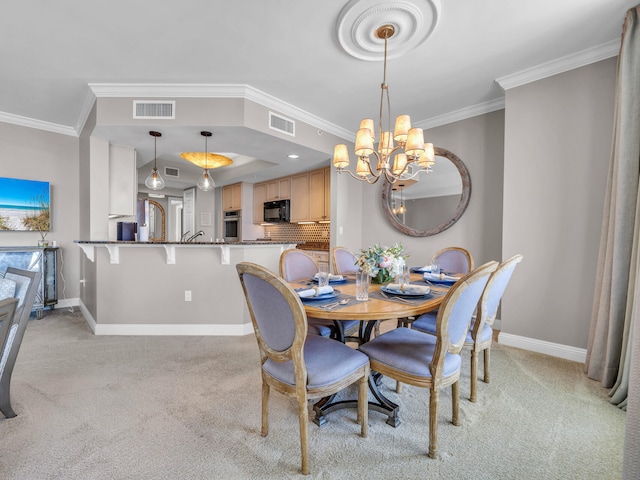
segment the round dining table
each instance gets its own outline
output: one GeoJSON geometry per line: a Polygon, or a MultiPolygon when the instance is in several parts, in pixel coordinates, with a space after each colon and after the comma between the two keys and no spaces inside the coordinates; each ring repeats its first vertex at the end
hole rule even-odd
{"type": "MultiPolygon", "coordinates": [[[[411,318],[438,309],[451,285],[430,285],[430,294],[423,296],[402,296],[390,294],[381,290],[382,285],[369,284],[369,297],[367,301],[356,301],[355,296],[356,290],[355,275],[343,275],[345,281],[332,284],[337,294],[331,301],[321,302],[307,299],[302,301],[307,316],[335,321],[344,320],[357,320],[361,322],[358,338],[359,344],[366,343],[370,338],[378,321],[401,320],[411,318]],[[341,300],[347,300],[346,304],[335,304],[341,300]]],[[[381,379],[379,374],[372,372],[369,381],[369,388],[376,400],[369,402],[369,409],[388,415],[387,423],[395,427],[400,424],[398,413],[399,407],[381,393],[378,387],[381,379]]],[[[327,422],[326,414],[341,408],[357,408],[357,399],[335,401],[336,395],[319,400],[314,406],[315,416],[314,422],[320,426],[327,422]]],[[[425,285],[422,274],[411,273],[411,283],[425,285]]],[[[291,286],[296,289],[309,288],[311,281],[307,283],[291,282],[291,286]]]]}

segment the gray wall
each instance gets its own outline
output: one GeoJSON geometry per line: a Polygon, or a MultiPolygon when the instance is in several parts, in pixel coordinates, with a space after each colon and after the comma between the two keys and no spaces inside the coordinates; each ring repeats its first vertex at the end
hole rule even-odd
{"type": "MultiPolygon", "coordinates": [[[[55,240],[60,248],[58,256],[58,298],[77,298],[79,294],[79,249],[72,242],[79,237],[79,142],[78,138],[0,122],[0,176],[51,182],[51,230],[47,236],[50,241],[55,240]]],[[[36,246],[41,234],[37,232],[12,232],[0,231],[0,246],[36,246]]]]}
{"type": "Polygon", "coordinates": [[[502,305],[502,330],[507,333],[586,349],[589,329],[604,197],[612,136],[616,59],[613,58],[506,91],[506,112],[503,244],[505,257],[522,252],[524,259],[514,277],[502,305]]]}

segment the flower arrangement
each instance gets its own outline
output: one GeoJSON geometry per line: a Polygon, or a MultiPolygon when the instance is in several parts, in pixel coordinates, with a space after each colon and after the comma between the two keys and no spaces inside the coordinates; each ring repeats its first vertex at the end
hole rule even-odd
{"type": "Polygon", "coordinates": [[[372,282],[380,284],[389,283],[402,271],[402,267],[404,266],[409,255],[405,254],[403,246],[397,243],[390,247],[382,247],[377,244],[362,251],[360,256],[357,261],[357,264],[363,272],[368,273],[372,278],[372,282]]]}

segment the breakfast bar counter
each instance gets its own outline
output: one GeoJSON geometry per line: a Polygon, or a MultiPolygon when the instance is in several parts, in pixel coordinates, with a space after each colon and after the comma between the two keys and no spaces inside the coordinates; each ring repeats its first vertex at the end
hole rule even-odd
{"type": "Polygon", "coordinates": [[[265,266],[277,274],[281,252],[296,247],[296,243],[265,241],[218,242],[145,242],[76,240],[76,244],[84,253],[81,257],[80,306],[90,326],[96,335],[245,335],[253,331],[235,266],[238,262],[253,262],[265,266]]]}

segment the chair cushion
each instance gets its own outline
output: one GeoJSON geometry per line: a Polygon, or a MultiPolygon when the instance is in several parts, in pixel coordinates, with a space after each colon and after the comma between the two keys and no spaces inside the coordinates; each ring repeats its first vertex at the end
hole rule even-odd
{"type": "Polygon", "coordinates": [[[319,335],[325,337],[330,337],[335,327],[334,323],[330,320],[319,319],[312,317],[307,317],[308,325],[308,334],[319,335]]]}
{"type": "MultiPolygon", "coordinates": [[[[325,387],[337,382],[361,368],[368,363],[368,357],[362,353],[340,342],[317,335],[308,335],[305,341],[304,350],[304,358],[307,370],[308,388],[325,387]]],[[[264,363],[263,368],[268,374],[281,381],[291,385],[295,385],[295,375],[292,361],[284,362],[276,362],[270,359],[264,363]]]]}
{"type": "Polygon", "coordinates": [[[16,286],[16,282],[13,280],[4,278],[0,278],[0,300],[8,298],[12,298],[15,296],[16,286]]]}
{"type": "MultiPolygon", "coordinates": [[[[422,332],[434,335],[436,334],[436,315],[432,313],[422,314],[417,320],[413,321],[413,328],[422,332]]],[[[493,332],[492,328],[488,325],[485,324],[482,330],[481,335],[480,342],[484,343],[488,341],[492,338],[493,332]]],[[[465,340],[465,344],[469,344],[473,345],[472,331],[475,319],[473,319],[465,340]]]]}
{"type": "MultiPolygon", "coordinates": [[[[384,364],[396,370],[415,376],[426,378],[432,377],[429,367],[436,345],[436,337],[414,330],[402,327],[387,332],[367,343],[361,345],[359,349],[373,360],[384,364]]],[[[461,361],[460,355],[446,353],[443,372],[443,379],[460,371],[461,361]]]]}

